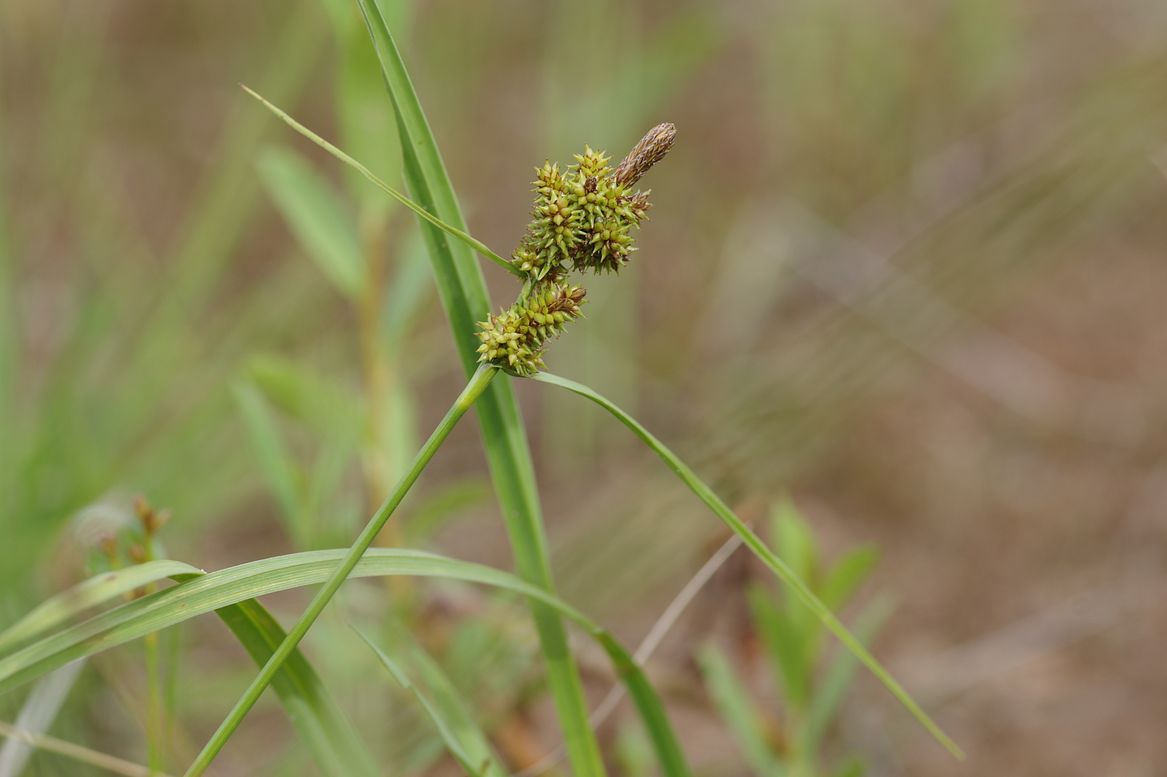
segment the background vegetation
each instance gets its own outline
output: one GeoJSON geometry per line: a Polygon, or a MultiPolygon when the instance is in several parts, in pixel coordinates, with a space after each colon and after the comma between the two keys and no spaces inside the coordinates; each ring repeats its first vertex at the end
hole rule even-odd
{"type": "MultiPolygon", "coordinates": [[[[527,224],[531,166],[593,144],[620,156],[652,123],[675,121],[679,146],[650,178],[655,205],[630,272],[591,284],[588,318],[551,351],[550,368],[604,390],[673,446],[766,533],[771,506],[790,494],[831,562],[869,543],[881,550],[852,618],[884,611],[874,648],[971,755],[956,765],[868,678],[860,676],[821,746],[823,770],[859,756],[872,774],[1151,774],[1167,757],[1159,732],[1167,690],[1163,667],[1164,424],[1167,167],[1167,10],[1153,1],[1041,0],[541,3],[385,2],[475,236],[505,254],[527,224]]],[[[295,137],[235,86],[246,82],[394,182],[401,178],[395,127],[363,25],[348,2],[91,3],[8,0],[0,19],[0,625],[107,561],[99,541],[118,526],[128,551],[137,494],[172,511],[157,552],[212,570],[281,552],[346,546],[463,383],[412,216],[295,137]]],[[[568,394],[518,384],[534,447],[560,595],[634,645],[727,535],[627,432],[568,394]]],[[[309,635],[306,652],[371,749],[400,773],[450,770],[431,724],[346,624],[345,614],[389,632],[393,617],[424,624],[414,632],[510,765],[535,762],[557,742],[533,633],[520,601],[450,584],[416,581],[403,594],[416,611],[386,612],[396,585],[367,581],[346,586],[343,606],[309,635]]],[[[712,578],[648,664],[701,774],[759,773],[794,734],[800,681],[770,661],[761,569],[734,554],[712,578]]],[[[52,735],[143,763],[187,764],[255,670],[219,622],[203,619],[95,658],[43,703],[52,735]],[[166,720],[166,752],[147,753],[156,721],[166,720]]],[[[475,428],[461,425],[406,503],[395,540],[507,569],[512,565],[475,428]]],[[[314,768],[274,698],[266,698],[216,763],[216,774],[305,774],[314,768]]],[[[646,773],[627,704],[600,731],[622,774],[646,773]]],[[[579,644],[589,690],[597,701],[614,681],[602,656],[579,644]]],[[[101,774],[57,755],[34,754],[26,774],[101,774]]],[[[285,624],[304,608],[302,591],[264,601],[285,624]]],[[[0,697],[0,721],[31,709],[23,692],[0,697]]],[[[486,266],[497,304],[510,302],[514,281],[486,266]]]]}

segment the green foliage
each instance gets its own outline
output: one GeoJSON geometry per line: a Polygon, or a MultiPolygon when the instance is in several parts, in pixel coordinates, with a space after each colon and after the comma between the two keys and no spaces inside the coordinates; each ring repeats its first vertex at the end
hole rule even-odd
{"type": "MultiPolygon", "coordinates": [[[[263,559],[205,574],[177,576],[180,584],[127,603],[51,633],[18,650],[0,653],[0,693],[8,692],[73,660],[89,656],[210,612],[217,612],[262,596],[288,589],[320,583],[331,578],[349,551],[333,550],[305,552],[263,559]]],[[[416,576],[458,580],[496,587],[535,599],[581,627],[604,651],[637,707],[667,775],[687,775],[682,756],[660,700],[631,654],[605,629],[562,600],[501,570],[418,551],[394,549],[371,549],[351,569],[353,577],[380,576],[416,576]]],[[[278,650],[284,641],[268,640],[278,650]]]]}
{"type": "MultiPolygon", "coordinates": [[[[759,710],[754,694],[748,691],[722,650],[713,644],[703,647],[701,665],[708,687],[722,717],[737,740],[745,758],[756,773],[811,777],[831,775],[822,765],[822,743],[851,682],[857,663],[853,655],[843,650],[830,659],[820,639],[824,629],[813,611],[788,589],[783,597],[776,598],[771,585],[755,584],[748,593],[755,628],[762,641],[782,703],[782,737],[771,737],[763,723],[770,718],[759,710]]],[[[825,564],[808,524],[787,500],[774,507],[770,529],[777,551],[807,583],[813,592],[834,609],[843,608],[874,567],[877,552],[868,546],[846,552],[832,567],[825,564]]],[[[855,618],[855,636],[866,645],[889,612],[887,602],[876,599],[855,618]]],[[[861,774],[863,764],[852,759],[834,774],[861,774]]]]}
{"type": "MultiPolygon", "coordinates": [[[[545,343],[580,313],[583,291],[564,282],[568,271],[617,271],[634,251],[632,233],[646,217],[648,196],[631,188],[672,143],[672,125],[659,125],[614,169],[605,155],[587,148],[564,172],[550,163],[537,171],[534,219],[510,262],[469,234],[438,149],[385,17],[403,4],[360,0],[373,48],[348,2],[332,0],[327,5],[343,57],[336,118],[344,144],[369,166],[362,165],[267,102],[267,108],[346,165],[343,192],[291,151],[271,147],[258,154],[259,176],[298,244],[359,318],[364,390],[350,390],[350,382],[276,355],[224,358],[244,430],[296,548],[312,547],[347,532],[347,517],[362,507],[345,477],[359,456],[374,498],[390,494],[347,553],[254,562],[259,566],[208,575],[176,562],[153,561],[95,578],[65,597],[52,600],[0,637],[0,690],[38,677],[72,657],[89,655],[211,610],[217,611],[263,670],[188,772],[196,775],[208,765],[270,681],[306,745],[325,774],[372,774],[372,761],[296,646],[349,574],[448,574],[499,585],[529,599],[573,767],[580,774],[603,774],[576,668],[560,620],[577,621],[599,642],[635,701],[650,742],[623,734],[616,755],[629,774],[649,774],[654,757],[666,775],[687,775],[688,768],[657,694],[636,662],[607,633],[555,597],[533,467],[509,381],[481,369],[413,463],[413,404],[403,383],[418,361],[409,351],[412,314],[424,307],[421,252],[401,238],[392,283],[385,269],[388,205],[379,190],[414,212],[464,368],[469,375],[478,357],[520,376],[538,372],[545,343]],[[461,414],[477,403],[484,444],[521,579],[398,550],[365,553],[461,414]],[[326,585],[288,635],[253,597],[288,587],[322,582],[326,585]],[[488,319],[489,300],[474,250],[526,282],[516,305],[488,319]],[[176,575],[182,582],[66,628],[82,611],[161,580],[176,575]],[[361,121],[371,111],[382,130],[397,122],[400,145],[361,121]],[[410,198],[385,182],[404,176],[410,198]],[[385,101],[376,65],[391,91],[385,101]]],[[[874,551],[857,551],[824,569],[811,532],[788,507],[780,508],[772,535],[779,554],[771,552],[688,467],[629,416],[585,386],[543,376],[599,403],[629,425],[787,586],[780,602],[763,586],[749,591],[751,608],[798,733],[788,751],[774,749],[762,715],[723,654],[708,646],[699,656],[713,692],[756,771],[778,774],[797,752],[791,771],[808,770],[855,672],[857,655],[943,744],[955,748],[864,648],[879,618],[866,612],[857,619],[854,637],[830,612],[844,606],[874,564],[874,551]],[[848,647],[825,663],[824,625],[848,647]]],[[[164,300],[140,362],[151,366],[128,374],[145,386],[190,355],[180,347],[183,309],[214,285],[251,200],[237,172],[253,154],[261,121],[250,118],[223,156],[227,174],[208,185],[206,215],[186,230],[173,298],[164,300]]],[[[590,114],[625,129],[639,123],[644,102],[662,103],[721,41],[704,8],[662,23],[644,52],[586,58],[621,98],[618,111],[599,111],[595,100],[578,99],[572,111],[548,111],[577,134],[590,114]],[[653,85],[642,103],[636,87],[640,80],[653,85]]],[[[436,660],[397,639],[386,653],[374,647],[386,669],[411,690],[467,773],[495,772],[486,733],[479,729],[436,660]]],[[[87,412],[79,405],[39,431],[21,468],[0,468],[21,491],[20,506],[34,505],[25,475],[61,458],[59,438],[87,412]]],[[[55,517],[92,498],[133,468],[106,470],[96,448],[81,460],[97,462],[62,479],[73,489],[46,510],[55,517]]],[[[8,405],[19,339],[0,331],[0,426],[21,421],[8,405]]],[[[466,498],[454,489],[435,496],[408,539],[423,541],[440,517],[466,498]]],[[[10,256],[0,222],[0,301],[10,301],[10,256]]],[[[126,440],[152,427],[150,413],[126,413],[126,440]]],[[[64,358],[58,384],[71,387],[80,370],[64,358]]],[[[311,59],[291,57],[287,45],[282,54],[301,78],[311,59]]],[[[616,31],[595,45],[620,52],[616,31]]],[[[57,388],[45,406],[70,402],[57,388]]],[[[202,498],[203,483],[185,486],[194,499],[202,498]]],[[[102,309],[83,313],[83,322],[99,321],[102,309]]],[[[312,39],[303,24],[289,40],[312,39]]],[[[628,21],[614,3],[603,14],[628,21]]],[[[191,420],[192,435],[202,431],[202,418],[191,420]]],[[[212,417],[231,417],[230,402],[212,417]]]]}
{"type": "Polygon", "coordinates": [[[359,634],[374,652],[382,664],[402,687],[413,694],[434,725],[449,751],[470,776],[505,775],[505,770],[499,764],[486,736],[474,722],[437,663],[415,645],[413,651],[414,662],[421,666],[429,682],[429,695],[409,680],[403,668],[364,633],[359,634]]]}
{"type": "MultiPolygon", "coordinates": [[[[423,230],[438,290],[464,370],[470,374],[478,360],[473,335],[475,323],[486,319],[491,305],[481,270],[462,242],[448,239],[465,233],[465,222],[438,147],[399,50],[379,6],[370,0],[359,0],[397,119],[407,184],[427,216],[423,230]],[[456,231],[438,228],[435,221],[451,225],[456,231]]],[[[549,592],[554,589],[532,459],[515,397],[507,380],[499,380],[484,395],[476,408],[485,450],[519,575],[549,592]]],[[[543,651],[551,693],[554,699],[572,764],[581,776],[605,773],[595,738],[587,721],[587,708],[580,679],[559,616],[533,601],[532,610],[543,651]]]]}
{"type": "Polygon", "coordinates": [[[276,147],[270,147],[263,150],[259,158],[261,180],[303,248],[326,276],[341,293],[356,299],[367,284],[365,263],[355,218],[329,183],[319,176],[305,160],[294,152],[276,147]]]}
{"type": "MultiPolygon", "coordinates": [[[[853,633],[846,628],[793,568],[765,544],[758,535],[727,506],[723,500],[674,453],[641,424],[604,396],[585,385],[545,372],[534,376],[534,380],[563,388],[590,400],[615,417],[662,459],[673,473],[718,516],[774,574],[803,606],[844,645],[849,652],[868,669],[932,736],[956,757],[963,758],[963,751],[931,718],[853,633]]],[[[795,528],[786,527],[786,531],[808,552],[810,546],[795,528]]],[[[805,555],[795,561],[805,567],[809,564],[805,555]]]]}

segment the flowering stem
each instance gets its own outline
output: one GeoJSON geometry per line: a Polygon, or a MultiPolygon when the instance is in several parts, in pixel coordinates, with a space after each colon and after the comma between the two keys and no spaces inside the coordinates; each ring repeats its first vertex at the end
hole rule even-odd
{"type": "Polygon", "coordinates": [[[454,427],[490,384],[499,369],[484,365],[476,370],[463,390],[416,456],[409,469],[386,500],[369,521],[336,569],[280,644],[185,773],[185,777],[194,777],[203,774],[292,653],[339,589],[454,427]]]}

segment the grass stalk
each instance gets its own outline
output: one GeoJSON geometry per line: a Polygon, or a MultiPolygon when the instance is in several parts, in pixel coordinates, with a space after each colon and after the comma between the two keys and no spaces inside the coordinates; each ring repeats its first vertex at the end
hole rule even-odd
{"type": "Polygon", "coordinates": [[[169,777],[164,773],[149,767],[44,734],[37,734],[0,721],[0,736],[21,741],[34,748],[66,757],[85,764],[127,777],[169,777]]]}
{"type": "MultiPolygon", "coordinates": [[[[440,228],[442,221],[465,235],[466,225],[438,147],[399,50],[378,4],[372,0],[358,0],[384,77],[400,133],[405,176],[411,195],[440,222],[426,216],[422,227],[439,292],[464,369],[469,373],[477,362],[475,324],[489,315],[490,301],[481,268],[464,244],[448,238],[455,233],[440,228]]],[[[484,446],[519,577],[552,594],[554,589],[540,504],[526,433],[509,380],[500,380],[484,394],[477,408],[484,446]]],[[[530,604],[545,663],[549,687],[556,706],[570,761],[579,777],[606,774],[596,738],[588,722],[588,709],[579,674],[571,654],[564,625],[555,610],[533,599],[530,604]]]]}
{"type": "Polygon", "coordinates": [[[336,569],[271,656],[185,773],[186,777],[194,777],[203,774],[278,672],[283,663],[288,659],[376,538],[380,531],[454,427],[490,384],[497,373],[497,368],[484,366],[477,370],[424,445],[393,492],[371,518],[336,569]]]}
{"type": "Polygon", "coordinates": [[[930,717],[896,680],[799,577],[789,565],[779,557],[673,452],[637,421],[604,396],[585,385],[548,373],[540,373],[533,378],[544,383],[566,389],[590,400],[606,410],[635,434],[712,510],[781,581],[792,589],[802,601],[857,659],[865,665],[868,669],[936,740],[958,759],[964,759],[963,751],[930,717]]]}
{"type": "Polygon", "coordinates": [[[160,655],[159,648],[159,635],[155,633],[144,638],[145,656],[145,664],[147,679],[146,731],[147,737],[147,764],[152,772],[159,772],[163,769],[166,749],[166,733],[169,727],[166,717],[163,702],[160,655]]]}

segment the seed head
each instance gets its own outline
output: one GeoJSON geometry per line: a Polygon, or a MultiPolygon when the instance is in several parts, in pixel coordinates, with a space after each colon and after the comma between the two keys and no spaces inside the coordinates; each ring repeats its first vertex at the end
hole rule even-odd
{"type": "Polygon", "coordinates": [[[623,186],[631,188],[654,165],[666,156],[675,141],[676,131],[675,125],[671,123],[663,123],[654,127],[642,138],[617,167],[614,174],[616,181],[623,186]]]}
{"type": "Polygon", "coordinates": [[[493,364],[521,376],[532,376],[544,367],[542,356],[545,343],[562,332],[567,323],[582,316],[581,306],[585,295],[585,289],[557,282],[545,284],[533,290],[526,300],[517,302],[510,308],[479,323],[477,336],[481,343],[478,349],[480,362],[493,364]]]}

